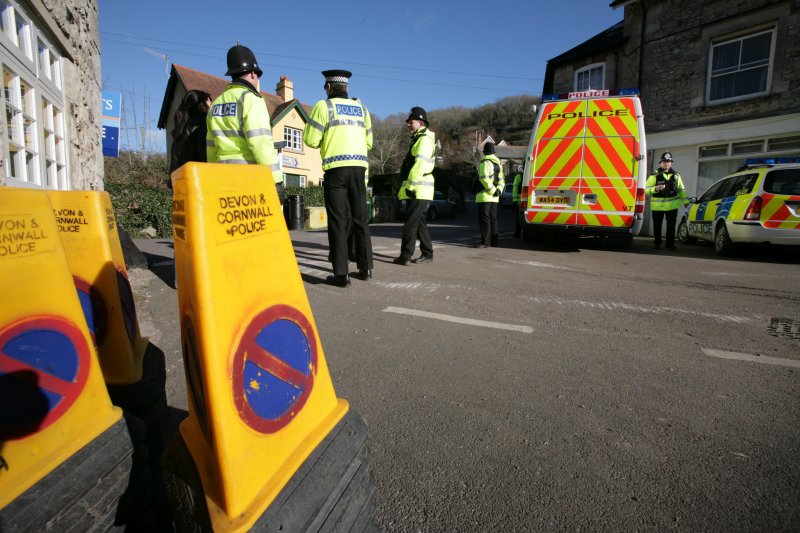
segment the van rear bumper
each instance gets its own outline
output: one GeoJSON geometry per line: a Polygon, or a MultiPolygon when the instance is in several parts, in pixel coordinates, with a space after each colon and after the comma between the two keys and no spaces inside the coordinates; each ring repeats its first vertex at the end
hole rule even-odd
{"type": "Polygon", "coordinates": [[[535,223],[523,223],[525,228],[529,231],[545,233],[563,233],[581,236],[593,236],[622,235],[631,234],[629,235],[637,236],[641,230],[643,223],[643,218],[634,218],[633,225],[629,227],[588,226],[584,225],[545,224],[535,223]]]}

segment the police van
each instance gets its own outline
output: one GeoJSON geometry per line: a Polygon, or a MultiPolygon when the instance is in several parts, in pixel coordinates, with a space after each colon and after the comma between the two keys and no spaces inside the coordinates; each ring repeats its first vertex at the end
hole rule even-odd
{"type": "Polygon", "coordinates": [[[682,242],[691,244],[700,239],[712,242],[718,255],[728,255],[734,251],[737,243],[767,243],[781,245],[800,245],[800,157],[785,158],[765,158],[749,159],[735,172],[717,181],[697,199],[691,198],[692,205],[681,218],[678,228],[678,237],[682,242]]]}
{"type": "Polygon", "coordinates": [[[644,221],[645,187],[647,175],[645,130],[638,90],[629,89],[620,91],[596,90],[576,92],[560,95],[545,95],[536,118],[524,170],[520,213],[524,236],[528,242],[537,242],[547,235],[577,235],[606,236],[623,246],[630,246],[634,236],[638,234],[644,221]]]}

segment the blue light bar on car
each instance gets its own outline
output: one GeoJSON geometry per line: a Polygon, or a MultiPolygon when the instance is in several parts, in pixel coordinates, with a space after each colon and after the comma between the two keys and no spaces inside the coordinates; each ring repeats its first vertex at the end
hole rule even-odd
{"type": "Polygon", "coordinates": [[[635,88],[625,88],[627,89],[611,90],[606,89],[600,90],[596,90],[592,89],[583,91],[578,91],[566,93],[546,94],[542,94],[542,101],[567,100],[581,99],[601,97],[612,96],[634,96],[639,95],[639,90],[635,88]]]}
{"type": "Polygon", "coordinates": [[[781,164],[796,163],[800,163],[800,157],[779,157],[775,158],[752,158],[745,160],[744,165],[748,166],[772,164],[781,164]]]}

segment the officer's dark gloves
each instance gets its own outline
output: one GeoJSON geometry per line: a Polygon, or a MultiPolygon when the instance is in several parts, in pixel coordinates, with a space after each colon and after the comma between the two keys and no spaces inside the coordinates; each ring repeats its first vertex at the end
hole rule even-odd
{"type": "Polygon", "coordinates": [[[494,197],[499,197],[501,193],[499,189],[496,189],[494,193],[493,194],[494,197]]]}
{"type": "Polygon", "coordinates": [[[411,199],[416,199],[416,192],[411,189],[406,188],[406,195],[411,199]]]}

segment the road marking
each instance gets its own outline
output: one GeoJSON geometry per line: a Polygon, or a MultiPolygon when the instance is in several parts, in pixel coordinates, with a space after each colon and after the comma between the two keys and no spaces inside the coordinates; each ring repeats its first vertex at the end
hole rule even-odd
{"type": "Polygon", "coordinates": [[[745,361],[764,364],[795,367],[800,369],[800,361],[796,360],[781,358],[766,356],[761,356],[750,354],[717,350],[713,349],[702,348],[701,350],[705,355],[716,358],[745,361]]]}
{"type": "Polygon", "coordinates": [[[609,301],[598,301],[566,300],[551,298],[527,297],[535,303],[556,304],[562,306],[576,306],[601,309],[602,310],[614,310],[631,311],[639,313],[666,314],[675,314],[699,316],[716,320],[722,322],[749,323],[761,317],[750,317],[731,315],[726,315],[671,307],[653,306],[634,305],[623,302],[609,301]]]}
{"type": "Polygon", "coordinates": [[[436,284],[417,282],[386,282],[374,281],[373,284],[382,287],[392,289],[396,289],[423,290],[429,292],[433,292],[440,288],[440,284],[436,284]]]}
{"type": "Polygon", "coordinates": [[[548,268],[560,270],[576,272],[578,270],[567,267],[546,263],[539,262],[535,261],[525,261],[504,259],[500,259],[501,261],[527,266],[531,266],[539,268],[548,268]]]}
{"type": "Polygon", "coordinates": [[[434,319],[463,324],[468,325],[472,325],[504,330],[515,331],[529,334],[533,332],[533,327],[527,326],[501,323],[472,319],[442,314],[404,308],[394,307],[387,307],[383,312],[388,312],[434,319]]]}

